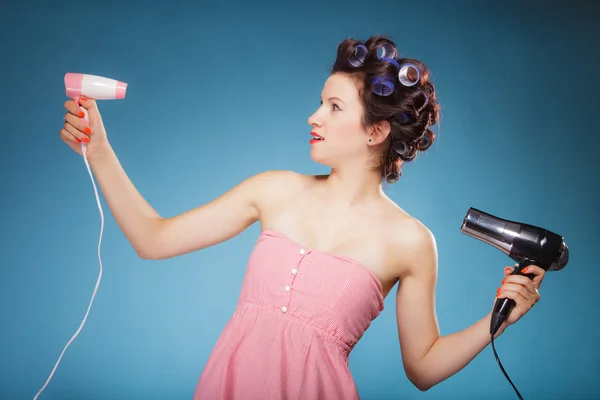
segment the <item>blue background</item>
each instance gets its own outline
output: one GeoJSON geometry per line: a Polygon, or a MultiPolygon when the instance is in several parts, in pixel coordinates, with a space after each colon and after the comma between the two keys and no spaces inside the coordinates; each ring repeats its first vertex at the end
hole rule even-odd
{"type": "MultiPolygon", "coordinates": [[[[427,153],[405,167],[401,182],[385,188],[395,202],[426,224],[437,237],[440,258],[437,309],[442,335],[462,330],[483,317],[491,308],[506,265],[512,262],[503,253],[458,232],[463,217],[470,205],[505,218],[542,226],[565,236],[572,252],[568,268],[548,275],[541,288],[542,301],[496,342],[501,361],[525,399],[582,399],[595,397],[600,390],[597,315],[599,270],[596,255],[599,222],[598,103],[600,57],[598,51],[597,11],[577,0],[560,7],[544,3],[414,2],[386,1],[369,7],[366,2],[163,2],[24,2],[4,6],[0,14],[2,139],[0,261],[0,399],[31,399],[45,382],[64,346],[81,323],[99,273],[97,254],[100,218],[86,164],[58,138],[65,111],[63,77],[69,71],[103,75],[129,83],[126,100],[99,103],[109,137],[127,173],[141,193],[162,216],[171,216],[211,200],[249,176],[268,169],[291,169],[306,173],[327,173],[327,168],[310,161],[308,116],[319,106],[319,97],[338,43],[348,36],[363,39],[375,34],[388,34],[396,41],[402,54],[423,60],[430,69],[443,108],[438,140],[427,153]]],[[[40,399],[190,399],[199,376],[222,329],[236,305],[247,259],[260,228],[256,225],[234,239],[202,251],[163,261],[140,260],[120,230],[103,201],[106,223],[102,246],[103,277],[87,323],[64,357],[40,399]]],[[[386,308],[351,354],[350,365],[362,399],[503,399],[516,397],[488,347],[461,372],[422,394],[404,376],[395,323],[394,294],[386,299],[386,308]]]]}

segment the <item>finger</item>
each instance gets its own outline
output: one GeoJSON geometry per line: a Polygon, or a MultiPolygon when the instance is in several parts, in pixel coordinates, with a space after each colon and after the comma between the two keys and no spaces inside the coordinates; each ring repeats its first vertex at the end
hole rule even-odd
{"type": "Polygon", "coordinates": [[[505,277],[509,275],[513,272],[515,268],[511,266],[508,266],[504,268],[504,275],[505,277]]]}
{"type": "Polygon", "coordinates": [[[522,286],[526,288],[528,292],[535,296],[536,292],[536,288],[532,280],[525,276],[519,275],[510,275],[505,278],[501,283],[502,285],[509,284],[518,285],[522,286]]]}
{"type": "Polygon", "coordinates": [[[530,274],[534,275],[533,279],[532,279],[535,286],[538,287],[542,284],[541,283],[545,276],[546,272],[544,269],[538,266],[534,265],[530,265],[522,270],[522,273],[530,274]]]}
{"type": "Polygon", "coordinates": [[[70,113],[65,114],[65,120],[67,124],[71,125],[74,128],[79,131],[81,131],[82,134],[91,135],[92,132],[90,127],[85,119],[81,118],[70,113]]]}
{"type": "Polygon", "coordinates": [[[496,300],[501,299],[512,299],[515,303],[514,307],[513,312],[516,311],[518,315],[522,316],[528,312],[535,304],[531,302],[524,298],[520,293],[511,291],[504,291],[506,292],[499,293],[496,300]]]}
{"type": "Polygon", "coordinates": [[[83,111],[78,104],[76,104],[72,99],[67,101],[64,104],[65,109],[71,114],[79,118],[83,118],[85,115],[83,111]]]}
{"type": "Polygon", "coordinates": [[[64,128],[63,127],[60,131],[60,137],[64,142],[73,144],[77,144],[81,143],[81,140],[76,137],[70,132],[68,131],[64,128]]]}
{"type": "Polygon", "coordinates": [[[538,294],[534,288],[529,288],[525,286],[519,284],[509,283],[505,283],[499,288],[498,292],[505,291],[519,292],[524,298],[528,299],[532,299],[532,300],[538,296],[538,294]]]}
{"type": "Polygon", "coordinates": [[[91,124],[93,119],[93,121],[98,121],[99,114],[98,111],[97,104],[95,99],[88,98],[84,96],[79,97],[79,102],[80,106],[86,109],[91,124]]]}
{"type": "Polygon", "coordinates": [[[512,293],[519,296],[519,300],[526,302],[532,306],[536,304],[541,298],[539,291],[535,288],[533,289],[533,293],[524,287],[524,286],[512,284],[505,284],[497,289],[497,294],[496,296],[500,298],[504,297],[513,298],[513,300],[517,301],[517,298],[506,295],[512,293]]]}
{"type": "MultiPolygon", "coordinates": [[[[65,130],[75,138],[86,143],[88,143],[90,140],[89,136],[71,124],[69,121],[65,120],[65,122],[63,128],[65,130]]],[[[71,119],[73,118],[77,118],[75,117],[71,117],[71,119]]]]}
{"type": "MultiPolygon", "coordinates": [[[[541,297],[537,289],[534,289],[534,294],[524,288],[523,286],[509,284],[505,285],[498,289],[497,295],[501,297],[507,293],[511,293],[518,294],[521,301],[524,301],[532,306],[536,304],[541,298],[541,297]]],[[[518,299],[512,298],[516,301],[518,299]]]]}
{"type": "Polygon", "coordinates": [[[508,298],[514,300],[516,304],[520,306],[527,305],[530,307],[535,304],[535,300],[529,296],[525,295],[524,293],[519,290],[514,290],[510,288],[506,287],[502,287],[495,296],[498,298],[508,298]]]}

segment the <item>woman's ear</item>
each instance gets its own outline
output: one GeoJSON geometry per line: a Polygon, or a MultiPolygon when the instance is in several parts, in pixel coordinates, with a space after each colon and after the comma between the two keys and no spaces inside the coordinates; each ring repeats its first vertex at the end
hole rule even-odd
{"type": "Polygon", "coordinates": [[[369,132],[370,139],[370,143],[375,144],[379,144],[384,142],[389,134],[391,130],[391,126],[388,121],[384,120],[379,122],[372,127],[369,132]]]}

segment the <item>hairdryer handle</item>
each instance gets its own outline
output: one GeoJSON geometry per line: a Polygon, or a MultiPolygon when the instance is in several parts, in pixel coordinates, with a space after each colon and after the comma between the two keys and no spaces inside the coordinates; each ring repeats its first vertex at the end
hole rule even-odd
{"type": "MultiPolygon", "coordinates": [[[[507,298],[498,298],[495,303],[492,314],[490,330],[490,334],[494,335],[508,316],[515,305],[514,300],[507,298]]],[[[512,275],[521,275],[526,276],[530,279],[533,279],[534,275],[532,274],[527,274],[522,272],[523,269],[530,265],[534,265],[535,261],[528,259],[523,259],[517,266],[511,274],[512,275]]]]}
{"type": "MultiPolygon", "coordinates": [[[[80,97],[78,96],[72,99],[74,102],[84,114],[84,117],[80,118],[87,122],[85,123],[89,125],[89,116],[88,111],[84,107],[80,107],[80,105],[79,101],[80,97]]],[[[82,151],[83,151],[85,155],[86,150],[86,143],[82,141],[81,144],[82,151]]]]}
{"type": "Polygon", "coordinates": [[[535,265],[536,263],[535,261],[526,258],[518,263],[511,275],[520,275],[527,276],[529,279],[533,279],[535,275],[531,274],[523,273],[522,270],[531,265],[535,265]]]}
{"type": "Polygon", "coordinates": [[[83,111],[84,115],[83,119],[88,122],[89,122],[89,115],[87,109],[83,108],[85,107],[80,107],[80,105],[79,101],[80,97],[78,96],[72,99],[77,106],[79,106],[80,110],[83,111]]]}

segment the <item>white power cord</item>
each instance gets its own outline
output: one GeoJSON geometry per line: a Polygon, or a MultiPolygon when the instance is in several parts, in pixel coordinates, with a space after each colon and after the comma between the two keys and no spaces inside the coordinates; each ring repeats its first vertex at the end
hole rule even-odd
{"type": "MultiPolygon", "coordinates": [[[[73,342],[82,329],[86,321],[101,280],[103,267],[102,266],[102,262],[100,250],[104,227],[104,216],[98,192],[87,157],[87,150],[86,145],[82,142],[82,153],[90,178],[92,182],[101,218],[100,238],[98,244],[98,256],[100,267],[99,275],[88,307],[82,322],[81,324],[71,339],[70,339],[61,353],[56,363],[47,380],[43,386],[35,396],[33,400],[36,400],[49,383],[69,345],[73,342]]],[[[84,110],[87,118],[87,110],[84,110]]]]}

